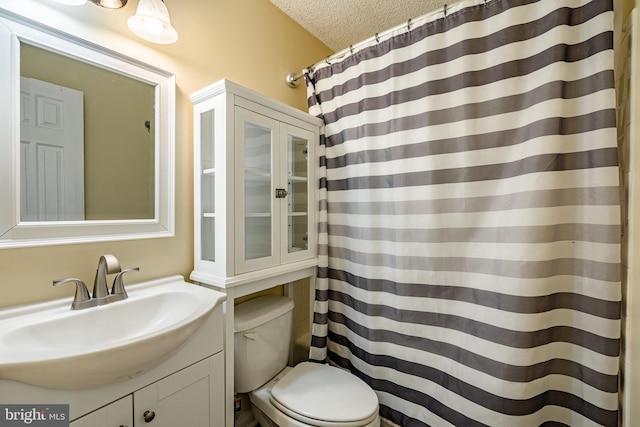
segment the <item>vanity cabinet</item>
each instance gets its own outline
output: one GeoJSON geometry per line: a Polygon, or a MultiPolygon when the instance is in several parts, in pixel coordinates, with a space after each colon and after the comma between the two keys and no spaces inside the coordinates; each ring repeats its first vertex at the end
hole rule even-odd
{"type": "Polygon", "coordinates": [[[155,427],[173,427],[178,426],[201,427],[225,427],[224,388],[224,358],[222,352],[197,363],[141,389],[70,423],[70,427],[129,427],[151,425],[155,427]]]}
{"type": "Polygon", "coordinates": [[[223,427],[225,423],[224,394],[223,382],[224,374],[224,359],[222,352],[144,388],[134,393],[134,426],[142,426],[152,422],[154,427],[172,427],[179,426],[202,427],[223,427]]]}
{"type": "Polygon", "coordinates": [[[315,149],[319,136],[320,120],[294,108],[267,98],[224,79],[191,95],[194,106],[194,196],[195,267],[191,276],[193,280],[221,288],[268,278],[280,277],[303,271],[307,277],[316,263],[316,172],[315,149]]]}
{"type": "MultiPolygon", "coordinates": [[[[233,408],[233,396],[227,397],[225,364],[227,360],[225,348],[233,350],[226,342],[224,303],[226,295],[184,282],[183,276],[169,276],[126,287],[129,300],[76,312],[69,317],[54,318],[69,311],[69,298],[1,310],[0,315],[1,331],[16,323],[33,324],[34,318],[52,319],[63,326],[81,314],[87,315],[96,322],[98,333],[106,331],[102,326],[113,326],[119,335],[126,336],[126,328],[112,320],[119,316],[130,318],[131,311],[117,308],[142,301],[148,305],[157,306],[158,310],[143,311],[151,322],[164,324],[164,332],[172,330],[183,336],[190,336],[186,341],[177,341],[169,334],[155,335],[153,341],[170,341],[174,346],[168,354],[159,354],[151,339],[127,355],[132,358],[151,359],[136,368],[137,372],[123,370],[120,374],[115,365],[106,362],[116,356],[115,351],[104,354],[104,363],[87,361],[88,355],[101,349],[100,339],[85,344],[91,350],[81,351],[77,345],[72,346],[75,355],[66,357],[74,367],[72,375],[84,375],[95,379],[82,383],[60,388],[32,384],[0,375],[0,403],[5,404],[32,405],[51,404],[69,405],[70,427],[131,427],[154,426],[225,427],[228,414],[233,408]],[[198,318],[185,328],[174,329],[181,317],[181,310],[198,318]],[[194,311],[183,304],[204,303],[207,311],[194,311]],[[105,373],[119,378],[106,381],[105,373]],[[169,319],[169,323],[161,323],[163,318],[169,319]],[[93,369],[99,370],[96,376],[92,375],[93,369]]],[[[131,341],[119,348],[118,353],[129,352],[131,341]]],[[[36,357],[42,357],[48,352],[42,349],[36,357]]],[[[62,372],[71,372],[63,364],[62,372]]],[[[42,331],[38,337],[43,337],[47,333],[42,331]]]]}
{"type": "Polygon", "coordinates": [[[70,427],[133,427],[133,398],[131,394],[121,399],[93,412],[82,417],[70,423],[70,427]]]}

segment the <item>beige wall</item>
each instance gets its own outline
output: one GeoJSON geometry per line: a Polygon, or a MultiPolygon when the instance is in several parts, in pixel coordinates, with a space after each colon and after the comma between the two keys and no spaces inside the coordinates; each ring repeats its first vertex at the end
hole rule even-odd
{"type": "Polygon", "coordinates": [[[0,307],[22,304],[73,295],[73,288],[52,288],[52,279],[78,276],[91,286],[99,256],[107,252],[116,255],[124,268],[139,266],[142,270],[129,278],[132,282],[174,274],[190,275],[193,263],[192,107],[188,98],[189,94],[224,77],[300,109],[306,110],[306,96],[304,86],[293,90],[284,84],[284,75],[299,70],[327,56],[331,51],[266,0],[165,0],[180,38],[176,44],[165,46],[149,44],[130,34],[125,21],[136,12],[137,0],[130,0],[124,9],[113,11],[87,4],[81,7],[59,5],[51,0],[0,0],[0,7],[92,41],[175,73],[177,89],[176,122],[176,234],[174,238],[16,249],[0,249],[0,307]]]}

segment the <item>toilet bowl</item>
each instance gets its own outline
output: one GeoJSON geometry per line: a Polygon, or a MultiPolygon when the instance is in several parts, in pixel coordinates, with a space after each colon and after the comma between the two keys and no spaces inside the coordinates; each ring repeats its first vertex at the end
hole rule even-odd
{"type": "MultiPolygon", "coordinates": [[[[376,427],[380,425],[378,413],[378,401],[373,391],[363,382],[348,372],[326,365],[304,362],[293,368],[287,367],[266,384],[249,394],[254,410],[258,409],[277,425],[295,427],[309,426],[328,427],[376,427]]],[[[260,421],[261,417],[258,413],[256,418],[260,421]]],[[[264,427],[264,417],[260,423],[264,427]]]]}
{"type": "Polygon", "coordinates": [[[379,427],[378,398],[374,391],[361,379],[342,369],[323,364],[303,362],[292,368],[286,366],[291,338],[291,314],[294,304],[286,297],[264,296],[236,305],[234,324],[235,364],[235,392],[249,393],[253,413],[261,426],[300,427],[306,426],[327,427],[379,427]]]}

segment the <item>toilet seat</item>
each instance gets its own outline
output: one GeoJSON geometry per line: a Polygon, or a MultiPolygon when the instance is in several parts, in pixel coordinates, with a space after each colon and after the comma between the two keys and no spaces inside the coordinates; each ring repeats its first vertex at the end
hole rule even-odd
{"type": "Polygon", "coordinates": [[[321,427],[357,427],[367,425],[378,417],[378,398],[374,391],[363,381],[357,377],[341,369],[326,365],[308,362],[302,362],[288,372],[272,387],[270,399],[271,403],[288,416],[309,425],[321,427]]]}

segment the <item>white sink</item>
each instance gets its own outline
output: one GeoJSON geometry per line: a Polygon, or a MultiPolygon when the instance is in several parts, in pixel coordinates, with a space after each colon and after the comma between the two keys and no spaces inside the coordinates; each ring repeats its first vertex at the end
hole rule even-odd
{"type": "Polygon", "coordinates": [[[0,378],[19,381],[39,386],[58,389],[92,388],[128,379],[147,371],[165,360],[189,340],[216,306],[224,301],[225,294],[184,282],[181,275],[127,287],[128,299],[101,306],[74,311],[70,311],[71,299],[58,300],[0,311],[0,378]]]}

